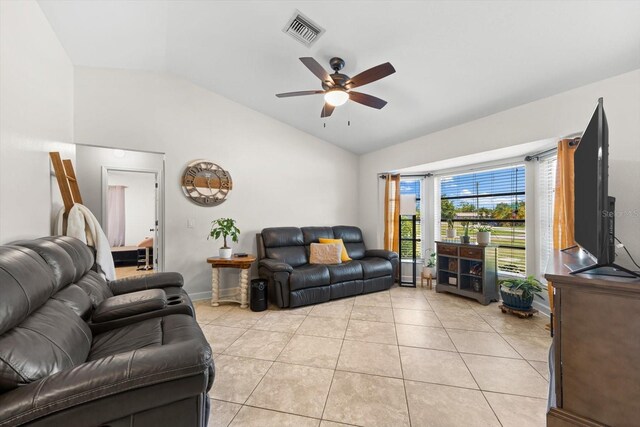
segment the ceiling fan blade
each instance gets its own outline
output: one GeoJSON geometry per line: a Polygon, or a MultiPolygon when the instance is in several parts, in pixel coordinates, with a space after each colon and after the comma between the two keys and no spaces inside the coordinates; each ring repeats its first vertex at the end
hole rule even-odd
{"type": "Polygon", "coordinates": [[[380,109],[384,107],[388,102],[379,98],[366,94],[353,91],[349,91],[349,99],[353,101],[372,108],[380,109]]]}
{"type": "Polygon", "coordinates": [[[308,91],[301,91],[284,93],[276,94],[276,96],[280,98],[289,97],[302,96],[307,95],[320,94],[325,92],[322,90],[310,90],[308,91]]]}
{"type": "Polygon", "coordinates": [[[392,65],[388,62],[374,67],[360,73],[349,80],[345,83],[345,87],[349,89],[365,85],[383,78],[394,73],[396,71],[392,65]]]}
{"type": "Polygon", "coordinates": [[[332,86],[334,85],[334,81],[329,74],[314,58],[310,57],[301,57],[300,60],[308,69],[322,81],[327,83],[332,86]]]}
{"type": "Polygon", "coordinates": [[[335,108],[335,107],[325,102],[321,114],[321,118],[330,117],[333,112],[335,108]]]}

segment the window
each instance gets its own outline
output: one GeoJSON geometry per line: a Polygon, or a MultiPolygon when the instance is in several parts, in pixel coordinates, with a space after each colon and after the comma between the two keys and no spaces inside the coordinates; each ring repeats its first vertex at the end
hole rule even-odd
{"type": "MultiPolygon", "coordinates": [[[[405,195],[410,194],[416,196],[416,234],[416,259],[422,259],[422,247],[421,208],[421,190],[423,180],[420,178],[401,178],[400,185],[400,194],[405,195]]],[[[413,258],[413,228],[412,221],[407,217],[401,217],[401,231],[400,238],[401,250],[401,259],[409,259],[413,258]]]]}
{"type": "Polygon", "coordinates": [[[539,267],[538,276],[543,278],[553,251],[553,225],[556,171],[557,154],[548,157],[539,159],[538,164],[537,175],[536,192],[538,204],[538,225],[537,223],[539,255],[538,264],[539,267]]]}
{"type": "Polygon", "coordinates": [[[515,165],[510,167],[464,174],[445,176],[440,178],[441,217],[441,238],[446,239],[447,219],[451,219],[458,236],[464,234],[464,225],[469,223],[470,228],[475,225],[490,225],[492,229],[492,244],[498,246],[498,272],[522,275],[526,274],[525,237],[525,165],[515,165]]]}

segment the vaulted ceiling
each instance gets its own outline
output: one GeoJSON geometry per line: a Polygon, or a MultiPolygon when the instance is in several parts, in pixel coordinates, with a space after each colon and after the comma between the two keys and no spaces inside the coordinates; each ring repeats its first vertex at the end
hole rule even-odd
{"type": "Polygon", "coordinates": [[[75,65],[170,72],[249,107],[355,153],[365,153],[615,75],[640,67],[640,1],[327,1],[166,1],[40,0],[41,7],[75,65]],[[297,58],[311,55],[329,70],[328,60],[336,55],[347,61],[343,72],[349,76],[389,60],[398,72],[358,90],[388,100],[388,105],[379,111],[350,102],[336,109],[331,118],[321,119],[322,95],[277,99],[275,93],[302,90],[320,89],[320,82],[297,58]],[[327,30],[310,49],[281,31],[296,8],[327,30]]]}

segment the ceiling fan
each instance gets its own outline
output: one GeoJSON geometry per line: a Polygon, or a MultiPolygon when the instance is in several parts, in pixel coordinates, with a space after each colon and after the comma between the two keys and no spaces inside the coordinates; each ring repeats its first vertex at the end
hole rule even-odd
{"type": "Polygon", "coordinates": [[[346,63],[343,59],[335,57],[330,60],[330,65],[334,72],[333,74],[328,74],[326,70],[312,57],[301,57],[300,60],[311,72],[321,80],[323,90],[315,90],[291,92],[276,94],[279,98],[319,94],[324,94],[325,105],[324,105],[321,113],[321,117],[327,117],[331,115],[336,106],[340,106],[350,100],[372,108],[381,109],[388,103],[379,98],[366,94],[353,91],[353,88],[359,87],[378,80],[395,73],[394,67],[388,62],[369,69],[351,78],[344,74],[339,73],[346,63]]]}

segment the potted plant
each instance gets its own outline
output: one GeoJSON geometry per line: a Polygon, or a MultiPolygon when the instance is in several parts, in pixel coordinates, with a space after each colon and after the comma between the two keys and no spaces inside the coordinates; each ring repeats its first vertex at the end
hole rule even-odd
{"type": "Polygon", "coordinates": [[[232,250],[227,243],[227,237],[230,237],[233,242],[238,242],[238,238],[240,231],[235,225],[235,220],[231,218],[219,218],[219,219],[212,221],[212,226],[207,239],[211,237],[215,239],[223,238],[224,246],[220,248],[219,253],[220,258],[228,259],[231,258],[232,250]]]}
{"type": "Polygon", "coordinates": [[[461,243],[465,244],[469,244],[470,243],[469,228],[469,222],[466,222],[463,227],[464,231],[464,235],[460,237],[460,239],[461,243]]]}
{"type": "Polygon", "coordinates": [[[516,278],[501,280],[500,283],[500,292],[503,304],[510,308],[526,311],[530,310],[535,295],[542,299],[541,294],[544,290],[541,282],[536,279],[532,276],[528,276],[527,278],[516,278]]]}
{"type": "Polygon", "coordinates": [[[426,253],[425,254],[424,270],[425,274],[430,274],[432,278],[436,277],[437,270],[436,265],[436,252],[431,250],[432,249],[427,249],[426,253]],[[430,252],[429,256],[426,254],[430,252]]]}
{"type": "Polygon", "coordinates": [[[443,218],[447,220],[447,229],[446,236],[451,239],[456,237],[456,231],[454,227],[453,216],[454,215],[447,215],[443,218]]]}
{"type": "Polygon", "coordinates": [[[488,225],[478,225],[475,227],[477,232],[476,236],[476,240],[478,244],[482,246],[488,246],[491,242],[491,234],[492,228],[488,225]]]}

